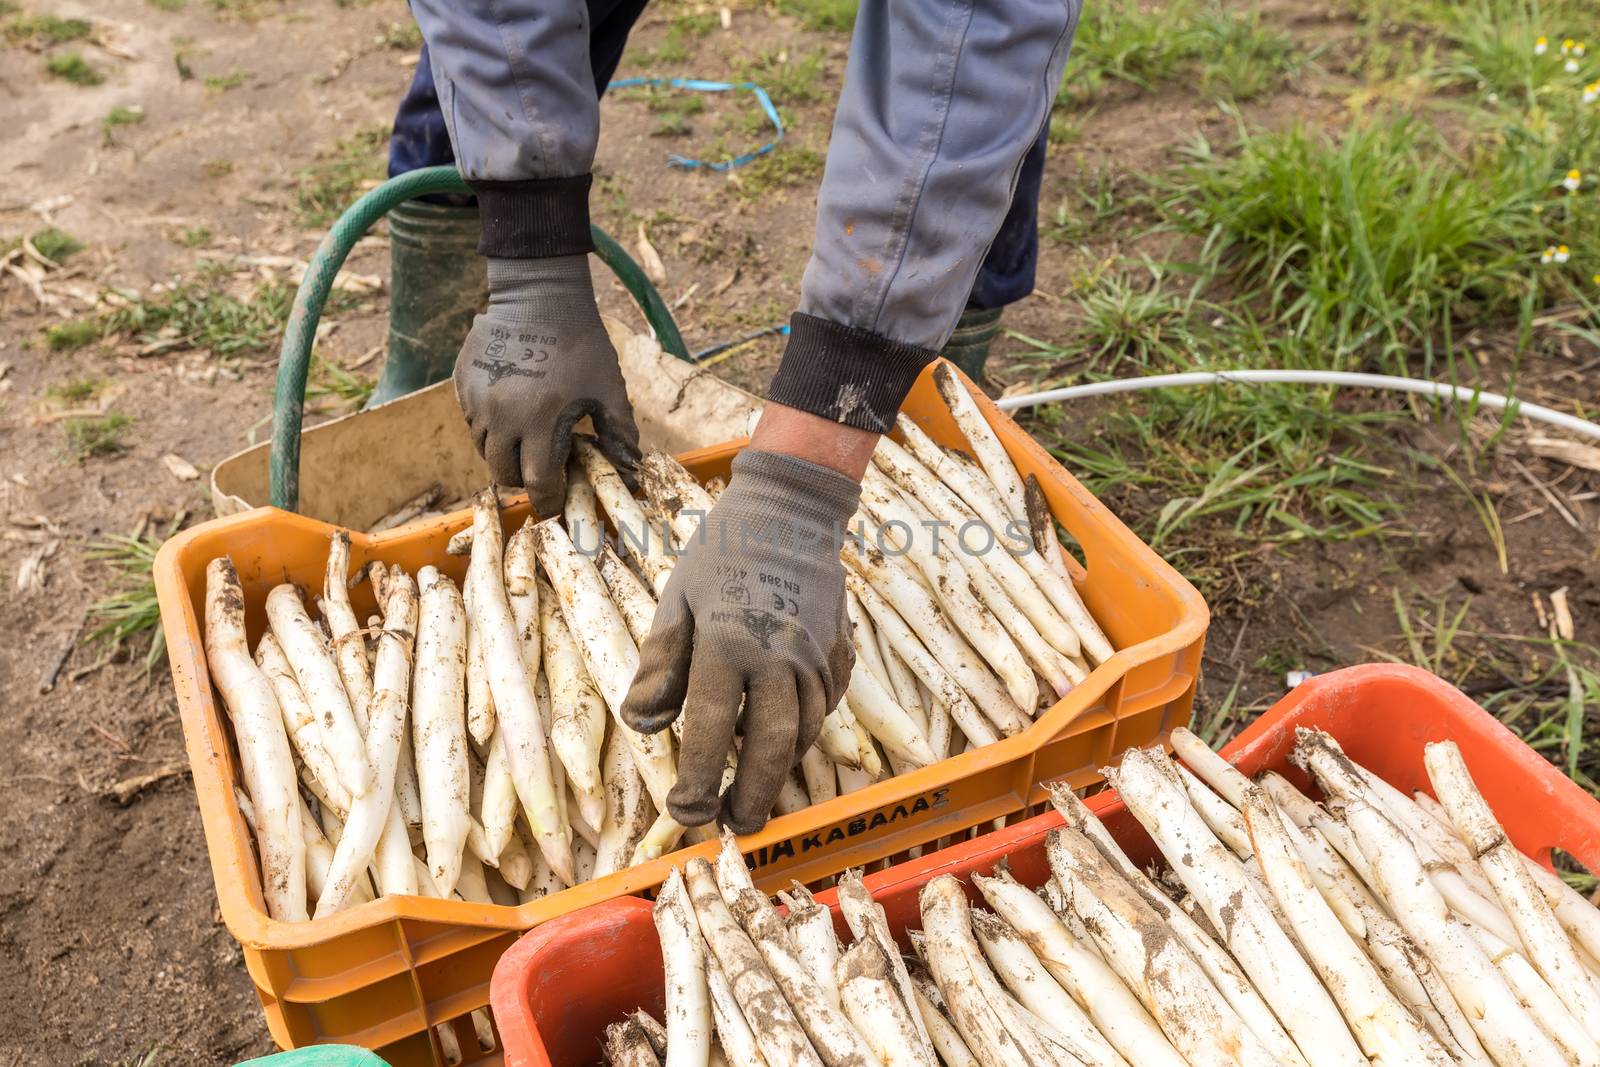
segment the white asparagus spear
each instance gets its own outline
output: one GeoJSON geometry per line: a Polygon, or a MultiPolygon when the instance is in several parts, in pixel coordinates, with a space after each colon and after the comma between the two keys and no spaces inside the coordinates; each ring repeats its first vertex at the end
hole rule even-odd
{"type": "Polygon", "coordinates": [[[484,865],[475,858],[469,855],[462,858],[460,871],[454,891],[462,900],[474,903],[489,904],[495,903],[489,891],[484,865]]]}
{"type": "Polygon", "coordinates": [[[1413,811],[1415,828],[1422,831],[1436,851],[1445,856],[1481,894],[1492,899],[1494,895],[1493,886],[1464,842],[1457,836],[1448,814],[1438,801],[1426,793],[1418,791],[1411,795],[1415,805],[1413,811]]]}
{"type": "Polygon", "coordinates": [[[645,1032],[653,1050],[658,1057],[665,1056],[667,1048],[668,1038],[665,1027],[652,1016],[642,1010],[637,1010],[629,1017],[637,1022],[645,1032]]]}
{"type": "Polygon", "coordinates": [[[1053,606],[1072,627],[1089,662],[1100,663],[1114,652],[1103,632],[1087,610],[1070,579],[1061,573],[1037,550],[1025,512],[1013,514],[980,467],[965,456],[943,449],[903,414],[896,421],[910,451],[942,481],[953,489],[992,529],[1053,606]]]}
{"type": "Polygon", "coordinates": [[[1374,966],[1352,940],[1317,889],[1284,825],[1279,811],[1263,790],[1255,789],[1245,796],[1244,822],[1263,877],[1292,926],[1293,933],[1367,1055],[1388,1067],[1452,1067],[1455,1061],[1387,987],[1374,966]]]}
{"type": "Polygon", "coordinates": [[[489,848],[497,853],[502,852],[513,836],[518,801],[514,782],[511,775],[502,727],[498,723],[488,745],[484,765],[483,786],[478,815],[489,848]]]}
{"type": "Polygon", "coordinates": [[[809,971],[816,977],[824,995],[837,1009],[842,1006],[835,968],[842,950],[834,929],[831,911],[817,903],[809,890],[796,881],[790,892],[778,894],[787,906],[785,924],[796,953],[809,971]]]}
{"type": "Polygon", "coordinates": [[[470,567],[462,588],[466,616],[468,620],[465,651],[465,713],[468,733],[476,744],[483,744],[492,735],[494,724],[494,708],[488,680],[488,670],[482,646],[481,632],[472,624],[474,575],[470,567]]]}
{"type": "Polygon", "coordinates": [[[822,1067],[822,1061],[766,967],[760,953],[730,912],[720,892],[710,864],[703,859],[693,859],[686,866],[685,875],[696,918],[703,935],[725,976],[744,1019],[754,1019],[754,1041],[766,1063],[810,1067],[822,1067]]]}
{"type": "Polygon", "coordinates": [[[841,696],[839,703],[823,720],[821,732],[818,737],[817,746],[834,764],[860,769],[861,757],[852,726],[853,714],[849,709],[845,698],[841,696]]]}
{"type": "MultiPolygon", "coordinates": [[[[300,807],[300,820],[305,843],[307,890],[311,897],[319,897],[326,884],[326,880],[334,855],[334,847],[303,803],[300,807]]],[[[349,900],[351,906],[373,900],[371,889],[363,878],[357,884],[349,900]]]]}
{"type": "Polygon", "coordinates": [[[849,1018],[829,1001],[817,977],[805,966],[790,940],[783,921],[764,893],[752,889],[740,890],[729,908],[756,947],[772,979],[787,1000],[816,1053],[828,1067],[877,1067],[878,1059],[860,1033],[853,1028],[849,1018]]]}
{"type": "Polygon", "coordinates": [[[604,747],[603,776],[606,805],[596,847],[595,877],[601,877],[623,869],[635,862],[635,853],[652,825],[654,814],[642,780],[636,771],[626,739],[613,730],[604,747]]]}
{"type": "Polygon", "coordinates": [[[538,627],[542,638],[544,670],[550,689],[552,716],[550,740],[576,796],[584,821],[597,826],[604,817],[607,800],[602,780],[601,763],[607,716],[606,706],[588,673],[581,653],[565,621],[553,590],[545,586],[538,607],[538,627]]]}
{"type": "MultiPolygon", "coordinates": [[[[454,891],[469,826],[469,773],[466,755],[465,686],[466,611],[460,592],[450,580],[431,567],[423,567],[418,574],[421,601],[412,689],[413,744],[423,807],[423,835],[427,846],[429,874],[443,896],[454,891]]],[[[479,583],[474,592],[481,591],[486,583],[479,583]]]]}
{"type": "MultiPolygon", "coordinates": [[[[891,932],[884,909],[873,898],[865,886],[859,871],[847,870],[837,881],[837,894],[841,911],[854,937],[876,941],[889,963],[891,979],[902,1000],[909,1005],[914,998],[911,979],[891,932]]],[[[929,1037],[922,1025],[919,1014],[914,1014],[913,1020],[924,1040],[929,1037]]]]}
{"type": "Polygon", "coordinates": [[[342,909],[376,850],[379,888],[382,893],[415,890],[414,872],[406,872],[409,842],[403,820],[393,799],[395,774],[408,717],[408,695],[411,691],[413,646],[419,630],[419,601],[416,585],[404,573],[394,573],[384,584],[383,623],[375,659],[365,755],[375,774],[373,786],[364,796],[356,798],[337,842],[333,861],[314,913],[318,918],[342,909]]]}
{"type": "Polygon", "coordinates": [[[1186,1063],[1163,1034],[1159,1026],[1092,945],[1078,940],[1046,902],[1011,877],[1008,871],[1001,870],[992,878],[975,875],[973,880],[991,906],[998,911],[1023,940],[1057,985],[1073,997],[1077,1005],[1087,1012],[1105,1039],[1130,1063],[1143,1067],[1186,1067],[1186,1063]]]}
{"type": "MultiPolygon", "coordinates": [[[[497,580],[482,582],[475,591],[474,606],[479,613],[497,718],[502,727],[508,762],[519,799],[542,854],[557,877],[570,886],[575,876],[570,838],[563,833],[551,766],[551,758],[535,692],[534,678],[528,674],[500,568],[483,571],[497,580]]],[[[491,559],[501,559],[501,525],[497,497],[491,487],[474,497],[473,554],[483,552],[491,559]]]]}
{"type": "Polygon", "coordinates": [[[920,1015],[914,1003],[909,1005],[900,997],[891,980],[889,960],[875,940],[856,942],[837,962],[834,977],[840,990],[844,1014],[864,1039],[873,1058],[887,1067],[938,1067],[937,1055],[930,1041],[919,1031],[920,1015]]]}
{"type": "Polygon", "coordinates": [[[1479,927],[1470,927],[1470,932],[1499,971],[1513,993],[1534,1019],[1542,1032],[1562,1050],[1568,1062],[1579,1067],[1595,1067],[1600,1064],[1600,1046],[1587,1034],[1584,1023],[1572,1014],[1557,994],[1521,952],[1479,927]]]}
{"type": "Polygon", "coordinates": [[[594,443],[587,436],[574,437],[574,453],[580,461],[600,503],[617,531],[617,540],[623,551],[636,561],[659,595],[672,568],[672,560],[666,553],[659,530],[653,528],[644,510],[634,498],[618,473],[594,443]]]}
{"type": "MultiPolygon", "coordinates": [[[[885,637],[923,685],[927,686],[949,717],[976,746],[998,741],[999,735],[962,689],[895,610],[858,572],[846,571],[846,586],[859,601],[880,635],[885,637]]],[[[935,732],[930,721],[930,747],[941,756],[949,740],[949,722],[935,732]]]]}
{"type": "Polygon", "coordinates": [[[1600,910],[1560,878],[1530,857],[1523,856],[1524,866],[1574,943],[1587,953],[1591,961],[1600,960],[1600,910]]]}
{"type": "Polygon", "coordinates": [[[1071,910],[1080,915],[1108,962],[1159,1024],[1169,1041],[1195,1067],[1237,1067],[1242,1064],[1279,1067],[1282,1061],[1267,1050],[1222,997],[1160,917],[1085,836],[1067,827],[1048,833],[1047,848],[1051,869],[1071,910]]]}
{"type": "Polygon", "coordinates": [[[254,661],[271,684],[274,696],[281,711],[288,737],[306,770],[323,796],[327,797],[334,809],[342,815],[347,815],[350,809],[351,797],[340,780],[331,758],[323,746],[315,715],[301,690],[290,665],[277,640],[270,631],[263,634],[257,645],[254,661]]]}
{"type": "Polygon", "coordinates": [[[552,581],[563,617],[578,646],[590,676],[611,713],[615,726],[629,743],[637,769],[661,818],[669,818],[666,799],[677,778],[670,733],[642,734],[628,726],[621,718],[621,709],[638,664],[638,651],[594,564],[579,555],[558,523],[548,520],[535,527],[535,545],[539,560],[552,581]]]}
{"type": "Polygon", "coordinates": [[[324,745],[343,784],[353,800],[366,792],[372,783],[372,771],[366,762],[363,740],[337,667],[319,629],[306,613],[297,587],[286,583],[273,588],[267,596],[266,608],[269,625],[293,668],[302,691],[316,714],[324,745]]]}
{"type": "Polygon", "coordinates": [[[814,805],[824,803],[835,798],[838,794],[836,777],[833,763],[818,745],[814,745],[802,755],[800,768],[803,778],[809,805],[814,805]]]}
{"type": "Polygon", "coordinates": [[[847,613],[852,626],[852,642],[857,654],[857,660],[867,668],[885,689],[893,692],[893,684],[882,656],[875,629],[855,593],[847,590],[847,613]]]}
{"type": "Polygon", "coordinates": [[[1290,758],[1313,773],[1326,793],[1343,797],[1362,797],[1379,809],[1398,828],[1405,830],[1434,884],[1452,910],[1468,921],[1485,928],[1502,940],[1515,944],[1519,940],[1515,927],[1496,901],[1480,895],[1460,873],[1431,846],[1425,833],[1414,829],[1413,822],[1423,816],[1416,812],[1414,801],[1349,759],[1336,740],[1324,732],[1300,728],[1297,732],[1297,745],[1290,758]]]}
{"type": "MultiPolygon", "coordinates": [[[[1029,629],[1022,618],[1008,618],[1009,625],[1003,627],[993,608],[975,594],[979,581],[951,552],[936,552],[922,524],[930,518],[920,506],[909,501],[875,468],[869,468],[862,484],[861,508],[887,532],[903,529],[910,533],[898,539],[909,562],[917,567],[944,607],[947,616],[1001,679],[1013,701],[1024,711],[1032,711],[1038,704],[1038,685],[1013,633],[1029,629]]],[[[1014,614],[1004,593],[994,589],[1002,604],[1000,611],[1014,614]]],[[[984,570],[977,573],[988,580],[984,588],[994,583],[984,570]]]]}
{"type": "Polygon", "coordinates": [[[1218,841],[1189,802],[1186,792],[1152,751],[1134,748],[1107,777],[1131,812],[1151,836],[1177,876],[1202,907],[1210,921],[1312,1067],[1363,1067],[1366,1061],[1337,1008],[1233,854],[1218,841]]]}
{"type": "Polygon", "coordinates": [[[924,767],[936,761],[936,756],[907,713],[879,684],[864,666],[858,666],[851,674],[847,689],[847,697],[857,718],[888,751],[913,767],[924,767]]]}
{"type": "Polygon", "coordinates": [[[946,1067],[979,1067],[978,1062],[966,1045],[964,1040],[944,1012],[929,996],[929,991],[938,994],[931,982],[924,979],[917,982],[914,991],[918,1016],[922,1021],[941,1062],[946,1067]]]}
{"type": "Polygon", "coordinates": [[[661,1063],[650,1044],[648,1037],[636,1019],[629,1018],[620,1023],[613,1023],[606,1028],[604,1038],[605,1060],[610,1067],[661,1067],[661,1063]]]}
{"type": "Polygon", "coordinates": [[[704,1067],[708,1061],[712,1039],[712,1014],[706,975],[704,942],[680,871],[675,869],[670,872],[657,897],[653,909],[653,918],[661,943],[665,975],[665,1015],[667,1035],[666,1067],[704,1067]]]}
{"type": "MultiPolygon", "coordinates": [[[[1010,736],[1025,730],[1032,721],[978,654],[956,630],[929,591],[912,578],[908,569],[872,545],[861,549],[847,538],[840,553],[846,564],[889,604],[919,637],[921,642],[1003,735],[1010,736]]],[[[915,665],[897,643],[896,647],[915,671],[915,665]]]]}
{"type": "Polygon", "coordinates": [[[597,562],[597,566],[612,601],[623,618],[629,634],[637,644],[642,644],[652,626],[657,604],[653,594],[607,544],[602,549],[597,562]]]}
{"type": "Polygon", "coordinates": [[[562,516],[563,524],[578,551],[592,560],[596,558],[604,541],[604,529],[599,520],[596,491],[588,479],[582,461],[575,455],[568,460],[566,475],[566,491],[562,516]]]}
{"type": "Polygon", "coordinates": [[[1048,973],[1023,939],[1007,922],[994,914],[975,910],[972,914],[974,933],[985,956],[1007,989],[1029,1010],[1052,1025],[1070,1053],[1088,1067],[1127,1067],[1127,1061],[1117,1052],[1084,1011],[1048,973]]]}
{"type": "Polygon", "coordinates": [[[710,996],[714,1027],[718,1043],[725,1053],[731,1067],[766,1067],[756,1043],[756,1039],[733,993],[731,986],[714,953],[708,951],[705,955],[708,989],[710,996]]]}
{"type": "Polygon", "coordinates": [[[292,755],[283,719],[270,682],[249,656],[245,629],[243,592],[233,562],[226,556],[211,560],[206,570],[205,647],[209,672],[232,721],[239,754],[240,771],[254,811],[264,899],[270,916],[283,922],[306,919],[305,843],[300,820],[300,803],[292,755]]]}
{"type": "Polygon", "coordinates": [[[946,874],[930,880],[918,896],[923,923],[923,951],[929,968],[956,1027],[970,1052],[986,1067],[1044,1067],[1050,1061],[1028,1048],[1027,1035],[1014,1034],[1001,1007],[992,1003],[986,993],[986,984],[995,980],[973,957],[978,954],[972,938],[967,902],[956,880],[946,874]]]}
{"type": "Polygon", "coordinates": [[[1458,746],[1450,740],[1426,745],[1424,762],[1432,783],[1455,828],[1475,858],[1521,938],[1521,946],[1532,963],[1593,1040],[1600,1040],[1600,995],[1550,906],[1531,878],[1518,853],[1474,783],[1458,746]]]}
{"type": "Polygon", "coordinates": [[[351,541],[348,531],[341,530],[332,535],[325,571],[323,592],[317,603],[319,611],[328,628],[333,654],[358,728],[365,734],[372,691],[372,686],[364,634],[349,600],[348,572],[351,541]]]}
{"type": "Polygon", "coordinates": [[[641,488],[652,503],[669,518],[676,541],[685,548],[692,543],[701,520],[716,501],[674,458],[658,449],[644,455],[639,466],[639,480],[641,488]]]}
{"type": "Polygon", "coordinates": [[[929,512],[949,522],[956,547],[968,559],[982,561],[1015,604],[1052,646],[1064,656],[1079,656],[1082,644],[1069,622],[1056,609],[1014,557],[1001,544],[996,533],[957,494],[922,463],[915,455],[888,437],[882,437],[875,450],[872,461],[905,492],[917,498],[929,512]]]}
{"type": "Polygon", "coordinates": [[[513,832],[499,853],[497,870],[500,878],[511,889],[518,891],[525,889],[531,882],[534,870],[534,864],[520,835],[513,832]]]}
{"type": "Polygon", "coordinates": [[[1384,898],[1395,918],[1435,965],[1487,1051],[1501,1067],[1532,1067],[1562,1062],[1560,1050],[1541,1030],[1465,925],[1451,911],[1427,873],[1410,840],[1385,815],[1361,796],[1345,796],[1344,819],[1371,867],[1377,892],[1384,898]]]}
{"type": "Polygon", "coordinates": [[[1125,854],[1100,821],[1063,782],[1050,783],[1051,801],[1070,827],[1089,838],[1103,856],[1166,925],[1199,964],[1212,985],[1264,1045],[1288,1063],[1300,1063],[1299,1052],[1267,1004],[1238,963],[1196,921],[1175,905],[1125,854]]]}
{"type": "MultiPolygon", "coordinates": [[[[878,467],[870,467],[864,481],[863,500],[871,507],[911,523],[913,557],[938,595],[959,621],[974,611],[981,626],[991,621],[1010,644],[1000,648],[1001,654],[1015,653],[1051,685],[1057,696],[1064,695],[1076,684],[1064,668],[1062,656],[1046,641],[1025,613],[1020,611],[991,571],[977,558],[961,551],[947,520],[934,514],[914,495],[902,492],[878,467]]],[[[1026,693],[1012,693],[1026,711],[1038,706],[1039,696],[1036,682],[1030,677],[1026,693]]]]}

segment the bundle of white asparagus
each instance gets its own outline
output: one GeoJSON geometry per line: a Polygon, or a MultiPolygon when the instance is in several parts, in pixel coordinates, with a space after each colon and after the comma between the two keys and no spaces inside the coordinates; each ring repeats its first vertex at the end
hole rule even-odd
{"type": "MultiPolygon", "coordinates": [[[[214,560],[208,572],[206,645],[213,678],[234,724],[246,800],[253,810],[267,908],[278,919],[316,918],[379,895],[420,894],[512,905],[661,856],[686,835],[705,840],[707,829],[683,827],[667,813],[666,798],[676,779],[674,732],[643,736],[619,717],[663,585],[718,493],[661,452],[646,456],[637,472],[644,499],[636,499],[590,438],[575,440],[563,515],[527,522],[506,538],[494,489],[475,495],[472,524],[451,540],[450,553],[472,557],[461,587],[432,565],[412,574],[374,562],[351,576],[349,535],[333,537],[315,618],[296,585],[279,584],[265,598],[269,627],[252,652],[245,643],[243,593],[229,559],[214,560]],[[381,614],[360,625],[348,592],[360,580],[371,580],[381,614]]],[[[777,800],[776,813],[789,813],[1020,731],[1114,651],[1078,597],[1038,483],[1024,482],[970,396],[946,373],[939,381],[976,460],[936,444],[910,420],[901,419],[903,444],[884,438],[863,485],[862,506],[842,549],[857,659],[846,693],[777,800]]],[[[737,748],[729,753],[725,789],[737,767],[737,748]]]]}
{"type": "Polygon", "coordinates": [[[937,876],[920,893],[922,930],[908,935],[916,959],[901,959],[880,910],[854,875],[839,882],[840,907],[856,943],[841,947],[828,912],[797,886],[783,915],[755,890],[731,841],[713,866],[697,860],[668,880],[654,907],[666,974],[665,1027],[640,1014],[607,1033],[606,1054],[617,1066],[765,1065],[1009,1067],[1255,1067],[1442,1067],[1459,1064],[1541,1067],[1600,1064],[1600,913],[1549,871],[1514,850],[1476,787],[1454,742],[1429,744],[1425,760],[1435,795],[1407,796],[1349,759],[1326,733],[1303,730],[1294,756],[1328,795],[1320,805],[1270,771],[1253,783],[1185,730],[1173,737],[1185,768],[1158,751],[1132,750],[1108,778],[1157,846],[1166,868],[1142,871],[1070,789],[1052,790],[1066,825],[1047,837],[1049,880],[1035,892],[1002,867],[970,880],[990,910],[973,908],[956,878],[937,876]]]}

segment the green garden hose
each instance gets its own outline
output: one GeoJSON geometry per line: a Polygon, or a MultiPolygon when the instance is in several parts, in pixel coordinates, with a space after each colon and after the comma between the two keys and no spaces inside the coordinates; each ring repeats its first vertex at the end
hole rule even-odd
{"type": "MultiPolygon", "coordinates": [[[[300,285],[285,329],[277,373],[270,458],[271,495],[273,506],[292,511],[298,507],[300,442],[305,392],[313,344],[320,317],[335,278],[355,244],[373,224],[402,202],[425,195],[472,192],[453,166],[438,166],[409,172],[389,180],[366,194],[343,213],[319,245],[300,285]]],[[[615,274],[640,307],[664,350],[686,362],[691,359],[668,307],[640,267],[615,240],[595,226],[590,227],[597,255],[615,274]]]]}

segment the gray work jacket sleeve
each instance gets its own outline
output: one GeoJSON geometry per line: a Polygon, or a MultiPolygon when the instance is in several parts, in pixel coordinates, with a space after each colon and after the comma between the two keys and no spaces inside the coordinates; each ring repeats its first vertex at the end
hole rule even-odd
{"type": "Polygon", "coordinates": [[[590,62],[589,6],[580,0],[412,0],[412,11],[427,42],[440,105],[461,172],[478,196],[482,218],[481,253],[523,259],[590,251],[588,193],[598,134],[598,108],[590,62]]]}
{"type": "Polygon", "coordinates": [[[800,307],[768,398],[859,428],[886,431],[918,374],[947,340],[968,296],[982,259],[1006,216],[1023,158],[1047,121],[1081,8],[1081,0],[864,0],[858,15],[819,197],[813,254],[803,277],[800,307]]]}

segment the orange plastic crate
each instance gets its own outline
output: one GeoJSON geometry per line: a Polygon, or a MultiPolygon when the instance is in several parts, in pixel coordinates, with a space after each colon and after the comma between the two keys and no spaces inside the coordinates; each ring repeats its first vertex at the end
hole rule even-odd
{"type": "MultiPolygon", "coordinates": [[[[1474,778],[1518,848],[1548,864],[1551,848],[1560,848],[1600,872],[1600,805],[1469,698],[1429,673],[1409,667],[1383,665],[1348,668],[1300,685],[1222,752],[1249,776],[1274,768],[1310,789],[1305,776],[1286,762],[1298,726],[1318,726],[1333,734],[1352,757],[1403,790],[1431,790],[1423,763],[1423,745],[1446,737],[1459,743],[1474,778]]],[[[642,1007],[660,1017],[663,1005],[662,962],[648,901],[621,898],[563,918],[528,934],[503,956],[494,976],[492,1000],[509,1067],[573,1067],[599,1062],[603,1027],[642,1007]]],[[[982,903],[969,876],[989,872],[1004,859],[1017,879],[1036,888],[1049,876],[1043,840],[1062,820],[1054,811],[865,878],[905,950],[904,931],[919,928],[918,895],[925,883],[944,873],[963,879],[973,903],[982,903]]],[[[1156,858],[1153,844],[1109,789],[1087,801],[1135,861],[1142,864],[1156,858]]],[[[833,907],[840,936],[849,937],[833,892],[821,894],[818,901],[833,907]]]]}
{"type": "MultiPolygon", "coordinates": [[[[156,560],[155,576],[183,726],[224,922],[241,945],[275,1042],[286,1048],[336,1041],[373,1048],[396,1067],[443,1063],[429,1026],[454,1019],[468,1062],[496,1062],[498,1051],[474,1061],[476,1045],[464,1015],[487,1004],[494,965],[523,931],[598,902],[652,890],[672,866],[716,848],[710,842],[516,908],[419,898],[382,898],[317,922],[283,923],[266,915],[251,840],[233,799],[238,759],[206,670],[201,633],[205,565],[217,555],[231,554],[245,589],[251,641],[262,632],[266,591],[283,580],[319,589],[331,525],[273,509],[259,509],[199,526],[166,542],[156,560]]],[[[1019,812],[1045,798],[1039,781],[1063,777],[1080,787],[1096,780],[1097,769],[1126,747],[1153,743],[1189,719],[1208,614],[1200,595],[968,382],[1022,474],[1037,474],[1055,516],[1077,541],[1088,568],[1075,575],[1082,596],[1119,651],[1022,734],[788,816],[739,841],[764,888],[817,880],[1019,812]]],[[[468,561],[444,553],[448,537],[471,522],[463,511],[374,536],[352,535],[352,566],[377,558],[413,570],[430,563],[460,581],[468,561]]],[[[928,373],[920,379],[903,409],[937,440],[955,446],[963,442],[928,373]]],[[[725,476],[741,441],[680,456],[696,477],[725,476]]],[[[372,611],[371,593],[365,586],[353,594],[360,618],[372,611]]],[[[507,509],[506,524],[521,524],[526,502],[507,509]]]]}

